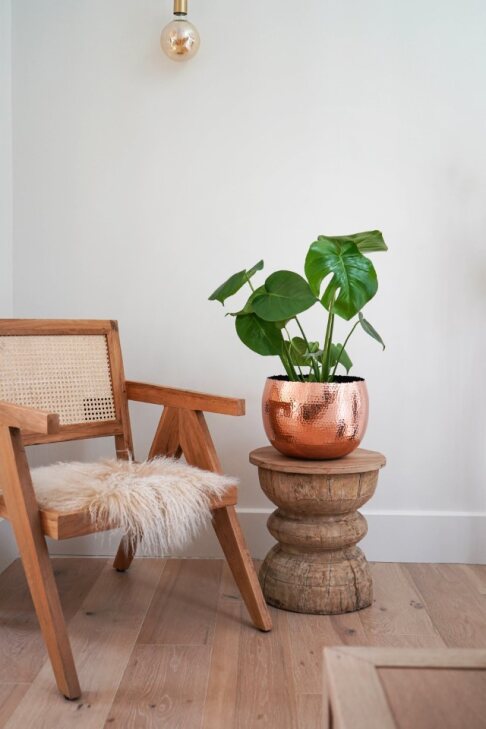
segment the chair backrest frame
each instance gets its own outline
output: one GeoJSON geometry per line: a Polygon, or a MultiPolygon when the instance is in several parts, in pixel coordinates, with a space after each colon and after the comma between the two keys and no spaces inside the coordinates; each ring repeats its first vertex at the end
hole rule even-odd
{"type": "Polygon", "coordinates": [[[104,336],[106,341],[115,419],[61,425],[58,433],[47,435],[22,431],[23,445],[28,445],[111,436],[115,438],[117,457],[127,458],[133,455],[133,449],[124,370],[117,322],[112,320],[58,320],[36,319],[0,319],[0,337],[17,336],[15,337],[70,336],[104,336]]]}

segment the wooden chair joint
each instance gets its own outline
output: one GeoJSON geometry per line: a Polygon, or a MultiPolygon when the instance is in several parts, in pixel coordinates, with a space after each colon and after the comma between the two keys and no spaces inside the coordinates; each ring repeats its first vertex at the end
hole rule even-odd
{"type": "Polygon", "coordinates": [[[52,434],[58,433],[60,428],[59,416],[58,414],[3,401],[0,401],[0,424],[9,427],[18,428],[27,433],[52,434]]]}

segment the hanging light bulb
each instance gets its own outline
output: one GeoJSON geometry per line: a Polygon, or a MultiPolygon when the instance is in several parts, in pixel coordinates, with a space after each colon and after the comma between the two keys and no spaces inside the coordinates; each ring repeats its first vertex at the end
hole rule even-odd
{"type": "Polygon", "coordinates": [[[178,61],[184,61],[190,59],[197,53],[200,43],[200,38],[197,29],[188,21],[184,18],[187,14],[187,0],[174,0],[174,11],[175,19],[170,22],[161,32],[160,43],[161,47],[164,52],[171,60],[178,61]]]}

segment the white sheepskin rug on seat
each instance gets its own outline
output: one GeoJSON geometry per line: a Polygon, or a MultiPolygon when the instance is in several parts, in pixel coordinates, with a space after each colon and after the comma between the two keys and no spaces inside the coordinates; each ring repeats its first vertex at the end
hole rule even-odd
{"type": "Polygon", "coordinates": [[[32,478],[35,492],[40,508],[66,512],[88,509],[93,522],[101,521],[122,529],[134,544],[142,538],[145,550],[154,555],[166,555],[183,546],[198,534],[211,518],[210,504],[213,497],[222,495],[229,486],[237,483],[235,479],[192,467],[175,459],[159,457],[149,461],[141,462],[108,459],[92,463],[73,462],[61,463],[32,469],[32,478]]]}

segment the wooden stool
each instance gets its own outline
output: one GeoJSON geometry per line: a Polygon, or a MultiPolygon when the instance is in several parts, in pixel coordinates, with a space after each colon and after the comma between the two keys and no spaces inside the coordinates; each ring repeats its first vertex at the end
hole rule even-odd
{"type": "Polygon", "coordinates": [[[260,570],[260,580],[266,600],[270,605],[297,612],[327,614],[348,612],[368,607],[372,601],[372,580],[367,560],[357,544],[367,533],[367,521],[357,510],[371,498],[376,488],[379,469],[387,463],[385,457],[377,452],[359,449],[342,459],[323,461],[303,460],[285,457],[270,446],[251,451],[250,462],[258,466],[259,480],[264,493],[278,508],[268,519],[268,529],[278,542],[267,555],[260,570]]]}

